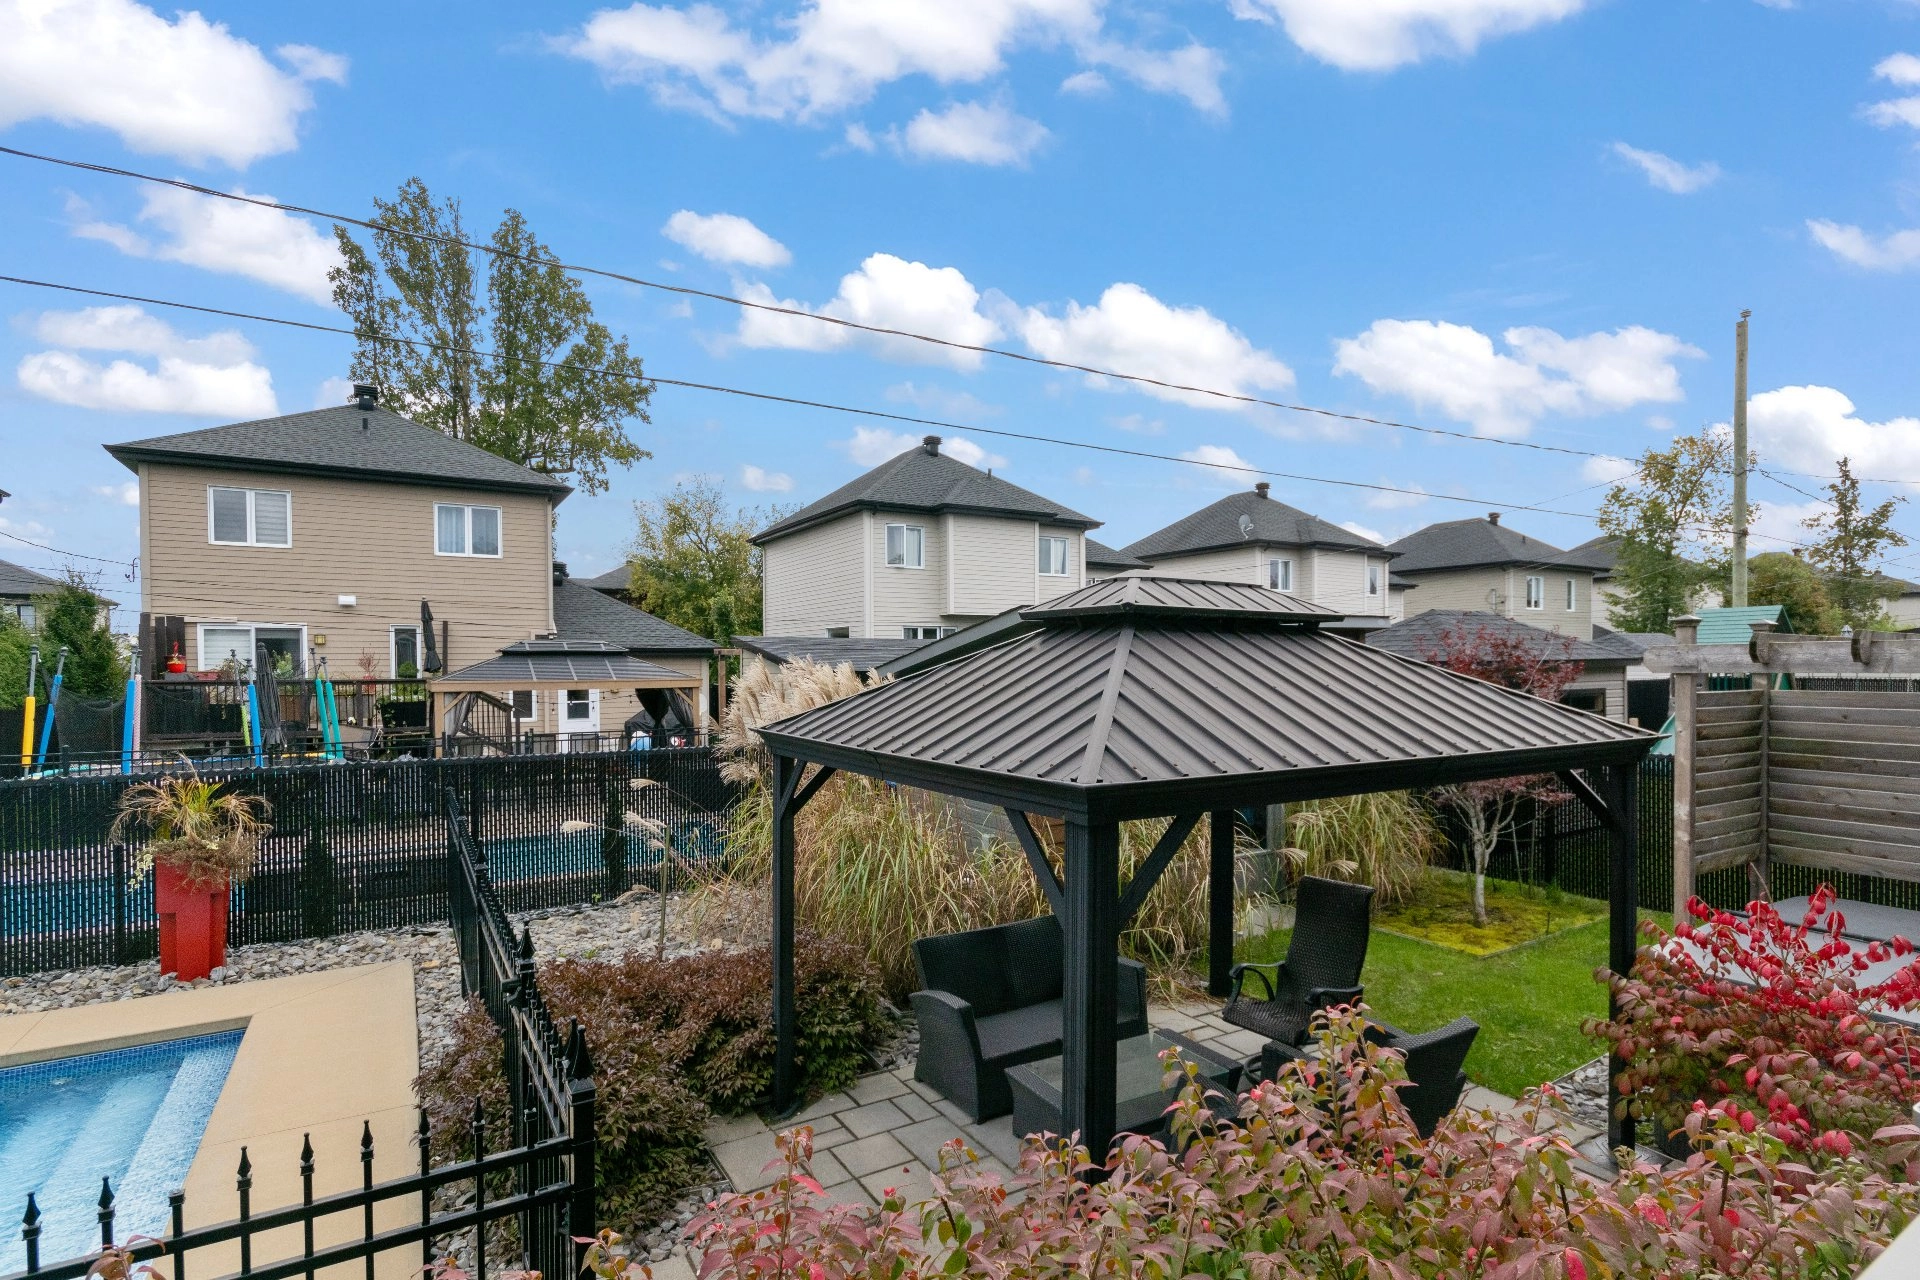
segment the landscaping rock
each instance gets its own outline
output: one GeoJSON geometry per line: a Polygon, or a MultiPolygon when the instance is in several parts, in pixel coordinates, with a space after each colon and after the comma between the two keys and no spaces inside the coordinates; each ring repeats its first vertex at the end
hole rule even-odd
{"type": "Polygon", "coordinates": [[[1605,1129],[1608,1120],[1609,1102],[1608,1059],[1603,1055],[1564,1075],[1554,1082],[1565,1101],[1576,1123],[1583,1127],[1605,1129]]]}

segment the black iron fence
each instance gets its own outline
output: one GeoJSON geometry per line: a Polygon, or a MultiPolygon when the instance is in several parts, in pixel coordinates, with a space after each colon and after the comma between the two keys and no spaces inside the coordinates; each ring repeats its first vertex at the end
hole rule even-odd
{"type": "MultiPolygon", "coordinates": [[[[104,1178],[97,1213],[102,1250],[119,1243],[163,1280],[184,1280],[211,1274],[226,1280],[310,1280],[323,1268],[360,1263],[371,1280],[381,1254],[416,1249],[423,1269],[457,1236],[470,1240],[474,1280],[483,1280],[503,1262],[561,1278],[577,1273],[581,1252],[574,1239],[595,1234],[596,1091],[585,1037],[577,1021],[563,1037],[547,1010],[536,982],[530,935],[517,940],[456,796],[443,792],[445,817],[439,828],[448,889],[446,903],[460,946],[464,991],[480,993],[504,1036],[512,1118],[510,1133],[490,1136],[476,1099],[468,1159],[432,1165],[428,1116],[422,1111],[417,1125],[418,1170],[405,1176],[376,1181],[374,1132],[365,1121],[357,1152],[361,1181],[358,1189],[316,1195],[318,1159],[308,1136],[299,1158],[301,1204],[262,1211],[253,1209],[254,1166],[243,1147],[235,1174],[235,1217],[188,1229],[184,1190],[168,1193],[169,1226],[162,1237],[116,1241],[117,1197],[104,1178]],[[512,1220],[521,1257],[489,1258],[490,1226],[512,1220]],[[404,1225],[381,1227],[376,1222],[400,1220],[404,1225]],[[301,1245],[286,1247],[295,1231],[301,1245]]],[[[34,1194],[28,1194],[19,1235],[26,1267],[0,1280],[82,1280],[100,1260],[99,1251],[48,1263],[41,1259],[42,1216],[34,1194]]]]}
{"type": "MultiPolygon", "coordinates": [[[[233,944],[277,942],[445,920],[449,899],[444,829],[447,792],[458,795],[506,910],[521,911],[592,901],[654,874],[663,856],[656,839],[634,833],[610,841],[602,826],[620,826],[629,812],[642,816],[687,859],[710,862],[723,856],[725,816],[736,796],[707,747],[617,753],[349,762],[313,767],[207,769],[237,791],[266,798],[273,821],[250,879],[231,892],[229,937],[233,944]]],[[[137,837],[115,842],[110,833],[122,794],[138,778],[104,775],[0,782],[0,975],[146,960],[159,954],[151,877],[133,882],[137,837]]]]}

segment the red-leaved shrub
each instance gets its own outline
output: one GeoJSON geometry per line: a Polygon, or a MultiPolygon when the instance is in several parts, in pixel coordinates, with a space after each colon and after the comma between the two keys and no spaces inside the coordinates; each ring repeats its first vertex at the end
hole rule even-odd
{"type": "MultiPolygon", "coordinates": [[[[1724,1105],[1743,1124],[1759,1125],[1799,1154],[1830,1155],[1881,1151],[1867,1140],[1881,1129],[1910,1122],[1913,1102],[1920,1101],[1920,1033],[1872,1015],[1920,1007],[1920,962],[1900,967],[1877,983],[1861,984],[1868,966],[1912,952],[1905,940],[1855,946],[1839,934],[1845,920],[1832,906],[1833,890],[1821,886],[1802,920],[1789,923],[1768,902],[1752,902],[1745,918],[1693,900],[1671,937],[1651,923],[1629,976],[1600,974],[1614,986],[1616,1018],[1588,1024],[1626,1065],[1617,1081],[1616,1107],[1651,1120],[1662,1134],[1673,1134],[1704,1108],[1724,1105]]],[[[1905,1161],[1885,1171],[1912,1179],[1905,1161]]]]}

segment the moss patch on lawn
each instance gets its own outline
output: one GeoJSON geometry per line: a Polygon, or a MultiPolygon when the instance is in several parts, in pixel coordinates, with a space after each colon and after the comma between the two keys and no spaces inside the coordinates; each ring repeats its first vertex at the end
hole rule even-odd
{"type": "Polygon", "coordinates": [[[1491,879],[1486,882],[1487,925],[1476,924],[1472,910],[1472,876],[1463,873],[1434,868],[1408,901],[1379,909],[1374,922],[1377,929],[1428,942],[1476,956],[1486,956],[1606,917],[1608,904],[1555,890],[1491,879]]]}

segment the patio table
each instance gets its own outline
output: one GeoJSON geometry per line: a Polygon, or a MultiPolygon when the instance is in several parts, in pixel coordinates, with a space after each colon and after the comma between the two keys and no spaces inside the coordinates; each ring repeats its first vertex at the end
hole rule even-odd
{"type": "MultiPolygon", "coordinates": [[[[1145,1034],[1116,1042],[1116,1132],[1151,1134],[1165,1128],[1165,1112],[1178,1093],[1166,1087],[1159,1055],[1167,1049],[1178,1049],[1183,1059],[1197,1064],[1207,1085],[1230,1094],[1236,1092],[1244,1065],[1171,1030],[1155,1029],[1145,1034]]],[[[1057,1056],[1009,1068],[1007,1074],[1013,1098],[1012,1127],[1016,1137],[1041,1132],[1057,1133],[1061,1124],[1061,1083],[1064,1058],[1057,1056]]]]}

